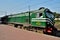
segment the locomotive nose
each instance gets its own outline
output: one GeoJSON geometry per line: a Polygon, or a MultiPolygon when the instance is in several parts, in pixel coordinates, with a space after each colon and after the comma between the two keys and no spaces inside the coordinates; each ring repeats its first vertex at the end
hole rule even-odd
{"type": "Polygon", "coordinates": [[[43,31],[44,34],[52,34],[52,30],[54,29],[47,27],[49,28],[45,28],[43,31]]]}

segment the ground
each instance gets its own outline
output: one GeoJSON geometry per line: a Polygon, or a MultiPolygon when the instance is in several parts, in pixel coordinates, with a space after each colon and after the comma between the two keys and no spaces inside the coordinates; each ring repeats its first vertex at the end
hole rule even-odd
{"type": "Polygon", "coordinates": [[[0,24],[0,40],[60,40],[60,38],[58,37],[51,36],[40,33],[33,32],[21,29],[15,28],[11,26],[7,25],[4,25],[0,24]]]}

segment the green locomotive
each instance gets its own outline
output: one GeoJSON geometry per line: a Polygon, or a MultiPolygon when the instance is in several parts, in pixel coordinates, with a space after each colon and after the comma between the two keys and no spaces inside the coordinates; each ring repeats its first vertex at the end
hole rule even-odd
{"type": "Polygon", "coordinates": [[[52,12],[47,8],[42,7],[37,10],[27,12],[17,13],[19,14],[8,15],[1,18],[2,19],[2,23],[7,23],[5,24],[9,23],[7,24],[13,24],[15,28],[16,27],[20,26],[21,29],[22,27],[28,29],[28,30],[32,29],[37,31],[38,30],[42,29],[43,27],[43,30],[44,28],[43,33],[48,34],[56,34],[57,29],[54,27],[54,22],[55,24],[54,19],[55,19],[54,12],[52,12]]]}
{"type": "Polygon", "coordinates": [[[54,23],[55,15],[54,17],[55,13],[53,12],[52,12],[47,8],[42,7],[37,10],[27,12],[17,13],[19,14],[8,15],[1,18],[2,23],[7,24],[8,23],[9,24],[13,24],[15,28],[16,27],[20,26],[20,28],[25,28],[29,30],[32,29],[37,31],[38,30],[42,29],[43,27],[43,33],[47,34],[51,34],[56,35],[57,30],[54,26],[55,21],[54,23]]]}
{"type": "Polygon", "coordinates": [[[27,24],[26,25],[39,28],[40,27],[41,28],[45,28],[47,25],[52,26],[54,25],[54,17],[55,19],[53,12],[52,13],[49,9],[45,8],[40,8],[39,10],[31,11],[30,10],[30,15],[29,17],[29,12],[24,12],[12,15],[9,15],[8,18],[8,23],[23,24],[23,25],[27,24]]]}

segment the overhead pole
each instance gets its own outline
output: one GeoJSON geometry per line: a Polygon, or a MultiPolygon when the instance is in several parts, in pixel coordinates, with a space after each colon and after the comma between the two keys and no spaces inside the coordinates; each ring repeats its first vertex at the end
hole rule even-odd
{"type": "Polygon", "coordinates": [[[30,10],[31,5],[30,7],[30,1],[32,0],[29,0],[29,6],[28,4],[29,14],[29,24],[31,24],[31,14],[30,16],[31,13],[30,12],[31,8],[30,10]]]}
{"type": "Polygon", "coordinates": [[[30,19],[31,21],[30,14],[30,5],[28,6],[29,12],[29,25],[31,22],[30,19]]]}

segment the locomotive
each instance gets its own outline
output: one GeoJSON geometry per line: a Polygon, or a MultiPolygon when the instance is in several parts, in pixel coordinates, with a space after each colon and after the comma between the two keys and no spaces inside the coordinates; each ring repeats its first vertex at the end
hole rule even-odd
{"type": "Polygon", "coordinates": [[[9,23],[14,24],[15,27],[18,27],[20,24],[21,28],[23,26],[29,29],[41,30],[39,29],[43,28],[43,33],[48,34],[55,34],[56,29],[57,30],[54,26],[55,21],[54,23],[54,21],[55,17],[53,12],[52,12],[47,8],[42,7],[37,10],[31,11],[30,10],[30,14],[29,15],[29,10],[28,12],[24,12],[16,14],[6,16],[3,18],[1,18],[5,20],[2,21],[2,23],[9,23]],[[6,19],[4,19],[4,18],[5,18],[6,19]]]}
{"type": "Polygon", "coordinates": [[[8,22],[8,16],[4,16],[0,18],[1,23],[0,21],[0,23],[3,24],[7,24],[8,22]]]}

